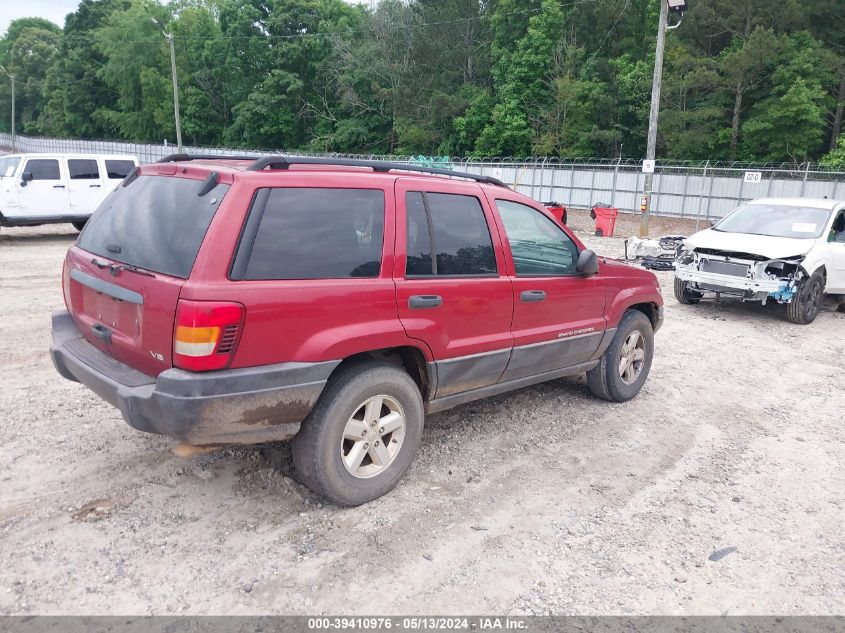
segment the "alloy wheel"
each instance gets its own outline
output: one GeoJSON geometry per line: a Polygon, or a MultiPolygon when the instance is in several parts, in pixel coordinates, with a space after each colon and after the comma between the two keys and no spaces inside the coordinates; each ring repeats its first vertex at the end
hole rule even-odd
{"type": "Polygon", "coordinates": [[[625,340],[621,348],[621,352],[618,367],[619,374],[623,382],[628,385],[633,384],[638,378],[642,371],[645,359],[645,340],[639,330],[633,330],[625,340]]]}
{"type": "Polygon", "coordinates": [[[405,434],[405,416],[401,406],[394,398],[386,395],[379,395],[369,398],[358,406],[346,423],[341,442],[341,455],[346,471],[358,478],[371,478],[382,472],[390,465],[401,450],[405,434]]]}

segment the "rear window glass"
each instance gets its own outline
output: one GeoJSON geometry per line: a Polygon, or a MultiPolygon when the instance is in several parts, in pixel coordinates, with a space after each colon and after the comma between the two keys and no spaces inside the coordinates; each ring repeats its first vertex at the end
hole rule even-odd
{"type": "Polygon", "coordinates": [[[13,176],[18,165],[20,161],[20,157],[8,157],[4,158],[0,158],[0,177],[9,177],[13,176]]]}
{"type": "Polygon", "coordinates": [[[71,179],[99,179],[99,171],[96,160],[86,159],[68,159],[68,166],[69,174],[71,179]]]}
{"type": "Polygon", "coordinates": [[[25,172],[31,173],[34,180],[60,180],[60,173],[58,160],[50,159],[36,159],[26,162],[25,172]]]}
{"type": "Polygon", "coordinates": [[[184,278],[188,277],[207,229],[229,186],[221,183],[200,198],[199,194],[204,181],[181,178],[154,176],[140,176],[126,187],[118,186],[103,202],[87,223],[77,242],[79,247],[95,254],[120,262],[157,272],[184,278]]]}
{"type": "Polygon", "coordinates": [[[123,179],[134,170],[135,164],[129,160],[105,160],[105,163],[108,179],[123,179]]]}
{"type": "Polygon", "coordinates": [[[251,280],[270,279],[317,279],[378,277],[381,266],[384,224],[384,193],[379,190],[301,188],[275,188],[270,191],[254,237],[246,236],[241,248],[249,253],[249,259],[242,278],[251,280]]]}

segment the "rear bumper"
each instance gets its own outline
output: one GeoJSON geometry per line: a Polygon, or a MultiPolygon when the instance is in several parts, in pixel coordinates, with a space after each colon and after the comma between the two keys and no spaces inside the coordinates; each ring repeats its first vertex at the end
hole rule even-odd
{"type": "Polygon", "coordinates": [[[268,366],[197,373],[171,368],[154,377],[139,372],[117,361],[85,341],[68,312],[63,311],[53,314],[51,357],[58,372],[65,378],[84,384],[106,401],[117,407],[130,426],[142,431],[166,435],[194,445],[241,443],[247,444],[288,439],[294,436],[319,397],[331,373],[340,361],[309,363],[282,363],[268,366]]]}

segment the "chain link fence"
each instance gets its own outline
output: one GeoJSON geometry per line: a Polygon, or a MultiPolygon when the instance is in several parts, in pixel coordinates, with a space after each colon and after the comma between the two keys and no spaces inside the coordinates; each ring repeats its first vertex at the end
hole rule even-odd
{"type": "MultiPolygon", "coordinates": [[[[383,160],[421,164],[496,177],[520,192],[540,201],[557,201],[573,208],[588,208],[601,203],[629,212],[639,212],[644,178],[639,161],[578,158],[568,159],[537,158],[533,159],[399,156],[352,154],[322,154],[316,153],[185,146],[183,152],[201,155],[255,155],[286,154],[383,160]]],[[[845,199],[845,171],[826,169],[816,164],[751,164],[745,163],[660,161],[655,171],[651,210],[654,215],[707,220],[721,218],[745,200],[765,197],[804,197],[845,199]]],[[[177,150],[173,145],[41,138],[17,135],[15,142],[17,152],[123,154],[135,155],[143,163],[154,162],[177,150]]],[[[10,134],[0,134],[0,147],[11,148],[10,134]]]]}

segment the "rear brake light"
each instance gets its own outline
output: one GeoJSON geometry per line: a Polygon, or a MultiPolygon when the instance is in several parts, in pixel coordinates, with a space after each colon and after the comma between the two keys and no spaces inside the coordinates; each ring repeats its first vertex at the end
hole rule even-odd
{"type": "Polygon", "coordinates": [[[222,369],[230,364],[239,339],[243,319],[244,309],[241,304],[228,302],[200,301],[179,300],[176,316],[173,363],[175,367],[191,371],[205,371],[222,369]]]}
{"type": "Polygon", "coordinates": [[[62,275],[62,284],[63,296],[66,308],[69,312],[73,313],[72,299],[70,283],[70,269],[67,260],[64,261],[62,275]]]}

